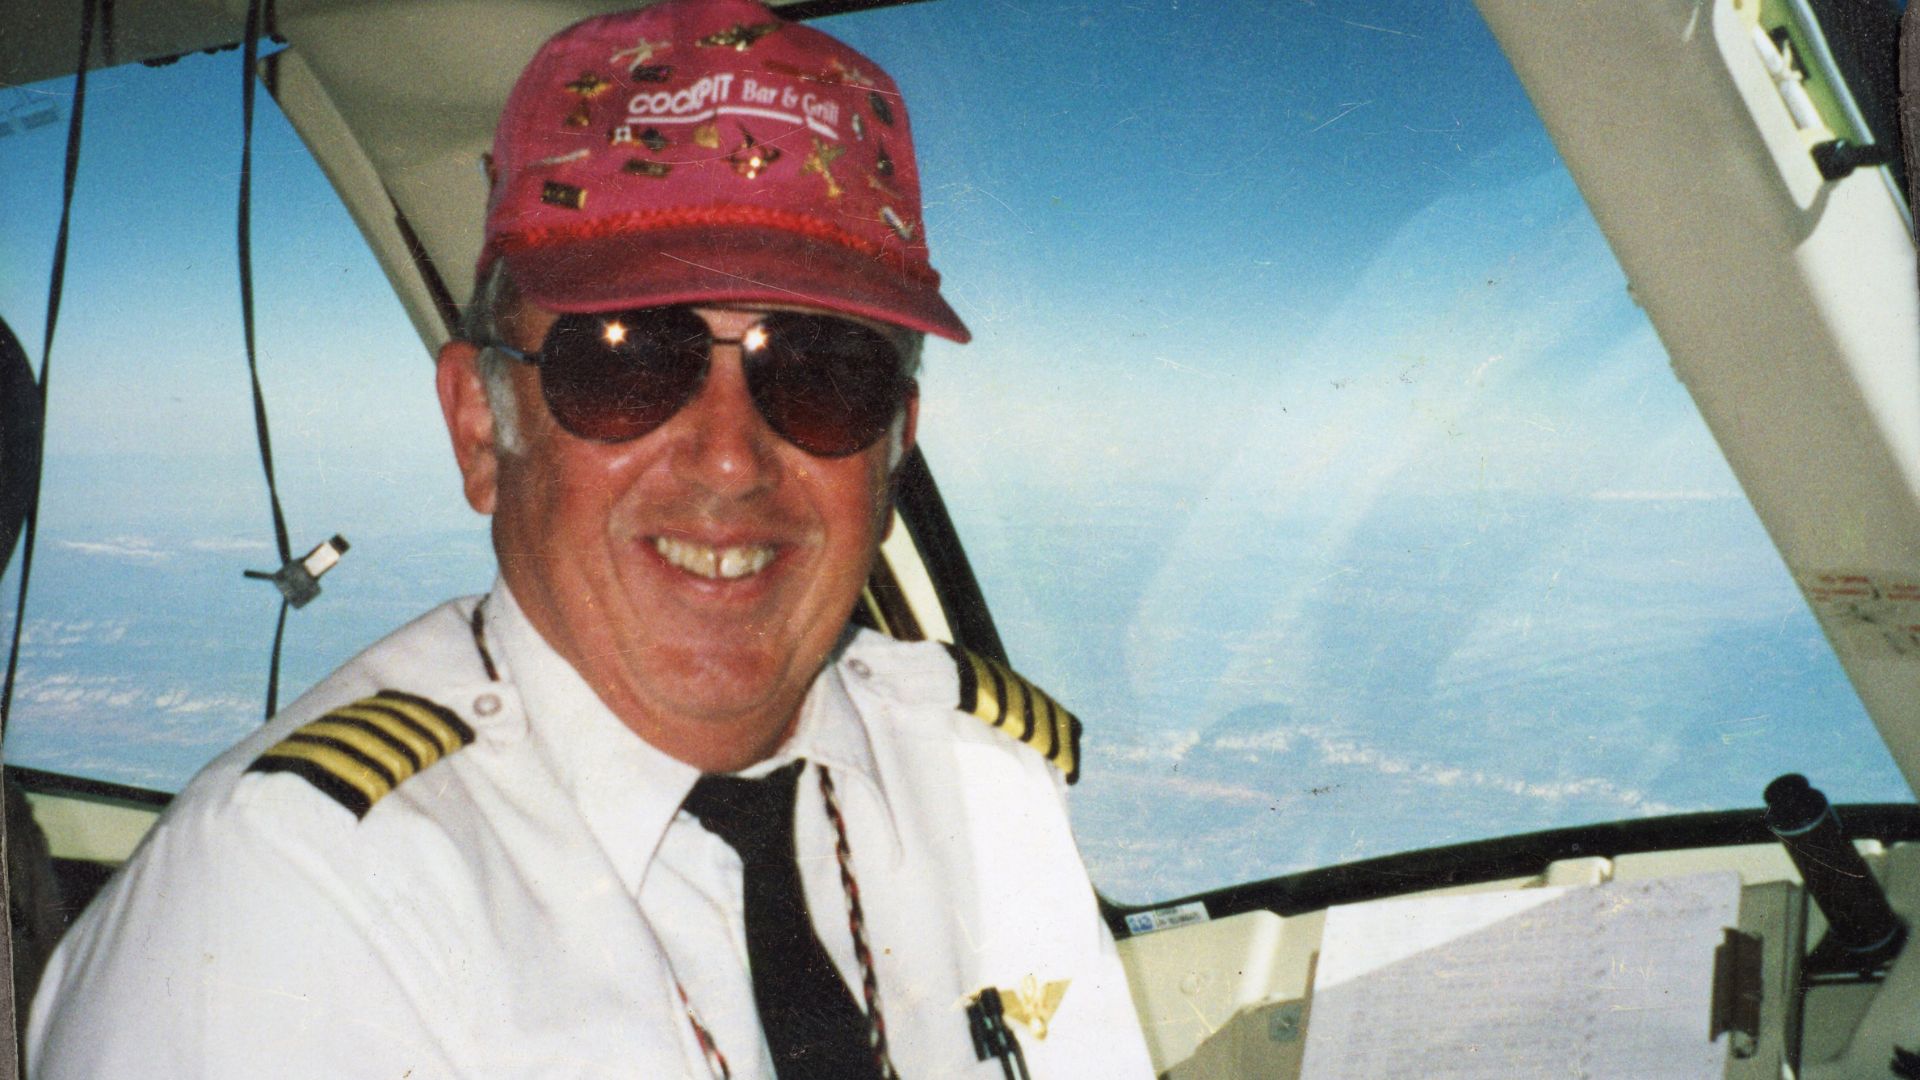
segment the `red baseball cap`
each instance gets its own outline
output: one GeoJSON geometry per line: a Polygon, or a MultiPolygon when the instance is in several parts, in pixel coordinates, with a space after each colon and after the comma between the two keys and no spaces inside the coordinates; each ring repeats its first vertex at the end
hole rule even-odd
{"type": "Polygon", "coordinates": [[[787,303],[856,315],[965,342],[971,335],[939,292],[939,275],[929,264],[907,111],[893,79],[864,56],[816,29],[786,22],[754,0],[665,0],[648,8],[587,19],[550,38],[527,66],[509,96],[497,129],[488,171],[493,182],[479,272],[504,257],[520,294],[554,311],[583,312],[698,302],[787,303]]]}

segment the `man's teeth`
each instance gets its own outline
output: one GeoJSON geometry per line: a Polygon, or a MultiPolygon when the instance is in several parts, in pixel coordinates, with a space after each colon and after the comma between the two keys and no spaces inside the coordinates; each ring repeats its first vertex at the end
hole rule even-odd
{"type": "Polygon", "coordinates": [[[709,579],[735,580],[758,572],[773,561],[775,554],[773,547],[758,545],[747,545],[718,548],[663,536],[654,538],[655,549],[673,566],[709,579]]]}

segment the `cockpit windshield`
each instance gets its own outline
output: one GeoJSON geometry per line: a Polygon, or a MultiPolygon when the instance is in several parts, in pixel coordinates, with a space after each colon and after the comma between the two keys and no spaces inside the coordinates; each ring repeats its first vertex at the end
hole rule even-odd
{"type": "Polygon", "coordinates": [[[861,48],[912,57],[902,78],[935,91],[917,120],[940,215],[931,226],[939,266],[969,303],[976,343],[929,350],[923,442],[1011,656],[1090,720],[1089,770],[1074,807],[1087,860],[1109,897],[1143,902],[1370,856],[1566,825],[1757,804],[1765,782],[1790,769],[1818,775],[1842,801],[1898,800],[1909,795],[1814,618],[1731,474],[1491,33],[1467,4],[1026,5],[998,16],[991,36],[962,29],[954,5],[916,5],[835,23],[861,48]]]}

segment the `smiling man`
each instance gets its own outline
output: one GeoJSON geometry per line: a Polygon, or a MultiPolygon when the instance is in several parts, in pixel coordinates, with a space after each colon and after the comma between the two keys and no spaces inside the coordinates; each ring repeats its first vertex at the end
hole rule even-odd
{"type": "Polygon", "coordinates": [[[739,1077],[1146,1076],[1150,1070],[1119,962],[1072,843],[1062,793],[1078,763],[1077,722],[1002,666],[941,644],[902,644],[848,625],[891,518],[892,473],[915,437],[920,334],[967,339],[928,262],[907,112],[891,79],[861,54],[746,0],[674,0],[572,26],[542,47],[507,100],[488,165],[492,184],[475,302],[438,361],[438,389],[469,502],[492,517],[500,579],[487,597],[450,602],[367,650],[197,777],[68,937],[44,980],[28,1040],[37,1077],[739,1077]]]}

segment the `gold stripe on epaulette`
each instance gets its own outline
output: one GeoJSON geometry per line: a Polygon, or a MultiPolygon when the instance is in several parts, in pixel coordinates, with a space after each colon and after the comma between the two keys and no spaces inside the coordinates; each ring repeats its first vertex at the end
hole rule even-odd
{"type": "Polygon", "coordinates": [[[356,704],[343,707],[328,714],[328,718],[343,721],[355,721],[375,727],[413,754],[416,761],[423,763],[435,760],[443,753],[440,742],[388,711],[356,704]]]}
{"type": "Polygon", "coordinates": [[[303,726],[300,730],[302,734],[335,740],[373,762],[383,775],[393,777],[408,776],[419,769],[419,759],[402,744],[395,743],[382,733],[349,723],[346,719],[329,716],[303,726]]]}
{"type": "Polygon", "coordinates": [[[958,707],[1037,750],[1064,773],[1068,784],[1076,783],[1079,777],[1081,722],[1048,695],[1003,664],[949,643],[946,647],[955,663],[959,684],[958,707]]]}
{"type": "Polygon", "coordinates": [[[360,817],[403,782],[474,740],[473,730],[453,712],[424,698],[394,690],[386,690],[333,710],[295,730],[249,766],[249,771],[295,773],[360,817]]]}

